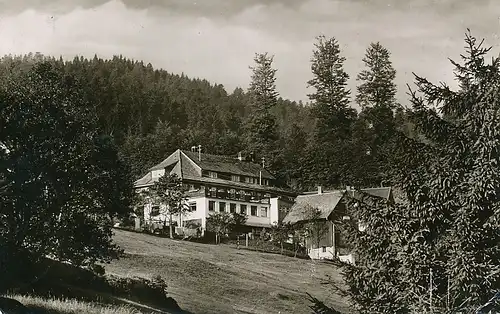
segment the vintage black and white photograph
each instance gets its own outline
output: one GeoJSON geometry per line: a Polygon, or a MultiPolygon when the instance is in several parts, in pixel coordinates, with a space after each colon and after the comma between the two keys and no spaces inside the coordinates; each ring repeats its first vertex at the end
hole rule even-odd
{"type": "Polygon", "coordinates": [[[500,0],[4,0],[0,2],[0,314],[233,314],[500,314],[500,0]]]}

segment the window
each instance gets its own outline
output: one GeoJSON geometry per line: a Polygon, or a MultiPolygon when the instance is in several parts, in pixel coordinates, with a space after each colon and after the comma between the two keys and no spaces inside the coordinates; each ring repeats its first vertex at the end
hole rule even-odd
{"type": "Polygon", "coordinates": [[[209,211],[214,211],[215,209],[215,201],[209,201],[209,211]]]}
{"type": "Polygon", "coordinates": [[[263,207],[265,206],[261,207],[261,217],[267,217],[267,207],[263,207]]]}
{"type": "Polygon", "coordinates": [[[217,197],[220,198],[226,198],[227,196],[227,190],[225,189],[220,188],[218,189],[217,190],[217,197]]]}
{"type": "Polygon", "coordinates": [[[221,212],[221,213],[226,211],[226,203],[224,202],[219,202],[219,212],[221,212]]]}
{"type": "Polygon", "coordinates": [[[244,190],[240,190],[239,193],[239,199],[241,200],[245,200],[245,194],[246,194],[244,190]]]}
{"type": "Polygon", "coordinates": [[[231,178],[232,181],[239,182],[240,181],[240,177],[237,175],[232,175],[231,178]]]}
{"type": "Polygon", "coordinates": [[[192,212],[196,212],[197,208],[196,202],[190,202],[189,205],[189,210],[192,212]]]}
{"type": "Polygon", "coordinates": [[[236,211],[236,204],[232,203],[230,203],[230,213],[235,213],[236,211]]]}
{"type": "Polygon", "coordinates": [[[207,187],[205,188],[206,192],[206,195],[209,197],[216,197],[216,195],[217,189],[213,187],[207,187]]]}
{"type": "Polygon", "coordinates": [[[209,173],[209,177],[212,178],[217,178],[218,177],[216,172],[214,172],[210,171],[209,173]]]}
{"type": "Polygon", "coordinates": [[[257,216],[257,206],[251,206],[251,216],[257,216]]]}
{"type": "Polygon", "coordinates": [[[152,206],[150,217],[151,216],[156,216],[160,215],[160,207],[159,205],[156,205],[152,206]]]}
{"type": "Polygon", "coordinates": [[[225,180],[231,180],[232,176],[230,174],[224,173],[217,173],[217,178],[225,180]]]}
{"type": "Polygon", "coordinates": [[[245,214],[246,216],[247,212],[247,205],[245,204],[240,204],[240,212],[241,214],[245,214]]]}
{"type": "Polygon", "coordinates": [[[326,253],[326,248],[324,245],[322,248],[322,252],[325,253],[326,253]]]}

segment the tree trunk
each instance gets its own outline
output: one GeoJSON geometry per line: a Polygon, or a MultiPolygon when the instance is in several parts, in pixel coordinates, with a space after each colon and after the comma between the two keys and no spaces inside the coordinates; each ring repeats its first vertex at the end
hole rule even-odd
{"type": "Polygon", "coordinates": [[[283,249],[284,251],[283,246],[283,241],[280,242],[281,250],[281,255],[283,255],[283,249]]]}
{"type": "Polygon", "coordinates": [[[173,223],[172,214],[169,214],[169,235],[170,239],[173,239],[173,235],[172,224],[173,223]]]}

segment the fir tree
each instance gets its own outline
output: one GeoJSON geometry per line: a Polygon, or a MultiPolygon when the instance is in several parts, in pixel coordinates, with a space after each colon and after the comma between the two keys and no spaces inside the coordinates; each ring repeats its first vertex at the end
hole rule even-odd
{"type": "Polygon", "coordinates": [[[271,110],[276,104],[278,95],[275,84],[276,79],[275,76],[277,70],[272,67],[273,57],[265,53],[262,54],[256,54],[254,60],[255,66],[249,68],[252,70],[251,83],[248,91],[250,95],[251,107],[251,112],[245,126],[246,133],[245,137],[247,150],[254,153],[258,156],[264,157],[271,169],[273,168],[273,163],[275,156],[274,152],[278,138],[276,130],[276,122],[271,110]]]}
{"type": "Polygon", "coordinates": [[[343,66],[345,59],[340,53],[340,46],[335,38],[328,39],[321,35],[317,40],[311,61],[311,68],[313,77],[307,84],[316,90],[308,96],[313,102],[313,114],[317,121],[303,161],[303,173],[307,173],[306,185],[312,186],[318,184],[331,187],[345,184],[348,177],[349,165],[349,155],[351,131],[352,124],[356,117],[356,111],[349,106],[349,98],[350,92],[346,86],[349,75],[344,71],[343,66]]]}
{"type": "Polygon", "coordinates": [[[335,38],[328,39],[323,36],[318,36],[317,41],[311,62],[311,69],[314,77],[308,83],[309,86],[314,88],[316,91],[308,95],[310,100],[314,102],[314,109],[318,122],[316,127],[318,138],[326,140],[339,136],[344,137],[348,136],[352,121],[355,117],[355,111],[349,106],[350,96],[350,90],[347,89],[347,82],[349,75],[343,70],[343,64],[346,59],[341,54],[339,43],[335,38]]]}
{"type": "Polygon", "coordinates": [[[467,51],[462,57],[462,64],[452,61],[459,84],[458,90],[453,90],[444,84],[436,85],[420,77],[416,77],[417,91],[411,93],[412,109],[410,116],[418,132],[425,137],[425,142],[400,135],[398,157],[400,187],[404,190],[405,202],[393,205],[376,202],[364,202],[351,213],[358,220],[364,221],[367,227],[362,233],[355,228],[350,228],[357,258],[356,265],[346,267],[346,279],[352,298],[363,312],[378,313],[454,313],[473,310],[487,302],[500,286],[500,230],[499,226],[500,216],[500,60],[497,56],[488,64],[485,59],[488,50],[467,32],[465,41],[467,51]]]}
{"type": "Polygon", "coordinates": [[[390,52],[378,42],[370,44],[363,59],[366,68],[358,74],[357,80],[360,84],[357,88],[356,102],[362,108],[354,137],[354,146],[363,150],[356,154],[360,171],[354,174],[355,179],[363,185],[376,185],[389,180],[390,175],[392,147],[391,143],[395,130],[394,111],[397,107],[396,97],[396,86],[394,82],[396,73],[390,60],[390,52]]]}

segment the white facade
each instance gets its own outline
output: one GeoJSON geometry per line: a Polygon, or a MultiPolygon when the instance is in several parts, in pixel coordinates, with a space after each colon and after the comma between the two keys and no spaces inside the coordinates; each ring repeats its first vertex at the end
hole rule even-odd
{"type": "MultiPolygon", "coordinates": [[[[174,216],[172,220],[176,221],[178,226],[184,226],[187,221],[199,221],[203,231],[206,227],[206,220],[209,215],[213,213],[218,213],[223,211],[229,213],[235,212],[245,214],[247,217],[246,225],[251,226],[268,228],[278,220],[279,198],[271,198],[269,203],[247,202],[237,200],[219,199],[201,196],[188,199],[186,203],[192,210],[180,216],[174,216]]],[[[163,205],[154,205],[150,203],[144,206],[144,219],[145,223],[159,223],[169,225],[168,209],[163,205]]]]}
{"type": "MultiPolygon", "coordinates": [[[[335,259],[335,250],[333,246],[328,247],[312,248],[308,249],[308,255],[311,259],[316,260],[323,260],[321,259],[331,260],[335,259]]],[[[355,264],[354,256],[351,254],[343,255],[339,255],[337,254],[336,258],[337,258],[341,261],[346,263],[355,264]]]]}

